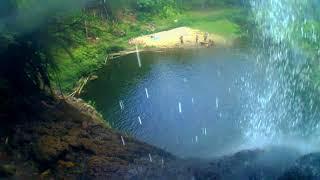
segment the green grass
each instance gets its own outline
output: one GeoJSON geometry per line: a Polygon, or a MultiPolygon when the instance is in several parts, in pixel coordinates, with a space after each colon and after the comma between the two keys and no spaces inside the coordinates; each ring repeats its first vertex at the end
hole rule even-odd
{"type": "Polygon", "coordinates": [[[246,21],[246,12],[244,9],[234,8],[221,8],[217,9],[211,9],[204,11],[192,11],[185,14],[181,19],[181,21],[193,28],[196,28],[202,31],[206,31],[210,33],[214,33],[223,36],[227,38],[232,38],[239,37],[243,33],[242,28],[242,23],[246,21]]]}
{"type": "Polygon", "coordinates": [[[210,33],[214,33],[223,36],[227,38],[233,38],[241,36],[244,32],[243,27],[247,20],[247,11],[244,9],[225,7],[223,8],[219,8],[202,10],[198,10],[188,11],[175,16],[170,17],[162,19],[155,17],[149,20],[157,25],[157,31],[165,30],[176,27],[185,26],[198,29],[202,31],[206,31],[210,33]],[[177,22],[174,21],[177,20],[177,22]]]}
{"type": "Polygon", "coordinates": [[[207,22],[203,22],[205,23],[198,22],[192,25],[191,27],[201,29],[199,30],[207,31],[210,33],[215,33],[223,36],[230,37],[235,36],[240,32],[239,27],[239,26],[233,23],[228,20],[217,20],[219,21],[207,22]]]}

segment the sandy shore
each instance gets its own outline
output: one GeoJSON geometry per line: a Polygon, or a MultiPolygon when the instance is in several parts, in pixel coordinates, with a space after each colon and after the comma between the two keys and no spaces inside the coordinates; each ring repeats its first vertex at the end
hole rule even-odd
{"type": "Polygon", "coordinates": [[[208,36],[207,41],[204,41],[205,32],[187,27],[180,27],[170,30],[161,32],[143,36],[131,39],[129,42],[130,45],[137,45],[141,47],[165,48],[194,47],[199,46],[199,47],[203,46],[205,47],[208,43],[210,39],[214,44],[214,45],[221,46],[227,46],[231,45],[231,42],[230,42],[225,38],[221,36],[214,34],[208,34],[208,36]],[[181,43],[181,36],[183,39],[183,43],[181,43]],[[198,35],[198,44],[196,40],[198,35]]]}

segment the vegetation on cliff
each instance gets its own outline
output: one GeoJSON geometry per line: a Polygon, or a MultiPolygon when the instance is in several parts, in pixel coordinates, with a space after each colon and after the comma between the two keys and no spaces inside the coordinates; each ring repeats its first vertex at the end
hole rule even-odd
{"type": "MultiPolygon", "coordinates": [[[[209,0],[204,7],[207,11],[192,9],[188,9],[190,3],[196,3],[191,1],[181,2],[171,0],[151,1],[137,0],[139,1],[107,1],[103,3],[99,1],[90,1],[82,5],[82,8],[74,7],[72,11],[63,12],[61,16],[53,15],[44,15],[49,19],[56,19],[58,24],[51,21],[47,29],[50,36],[59,37],[59,42],[55,39],[44,39],[46,43],[47,51],[51,56],[55,63],[55,68],[50,68],[51,79],[55,87],[61,88],[62,92],[69,93],[72,91],[78,80],[82,77],[89,76],[92,72],[105,64],[109,53],[131,48],[128,43],[129,39],[142,35],[161,31],[182,26],[188,26],[212,33],[216,33],[223,36],[237,38],[241,36],[245,36],[242,26],[246,18],[246,11],[225,5],[217,7],[216,3],[210,4],[209,0]]],[[[26,6],[27,9],[33,7],[32,5],[26,6]]],[[[232,3],[226,1],[226,4],[232,3]]],[[[70,8],[70,5],[66,6],[70,8]]]]}
{"type": "Polygon", "coordinates": [[[216,33],[223,36],[235,38],[246,35],[239,24],[245,22],[245,11],[230,7],[224,7],[219,9],[203,11],[191,10],[184,10],[175,4],[160,13],[154,13],[161,9],[158,4],[147,5],[139,1],[135,6],[119,9],[114,14],[113,19],[104,19],[97,15],[95,10],[87,10],[84,14],[82,22],[82,27],[72,33],[79,35],[73,39],[73,44],[69,47],[72,57],[60,48],[54,47],[59,66],[59,71],[61,84],[63,92],[70,92],[77,82],[81,77],[90,75],[94,70],[104,65],[108,57],[108,53],[116,52],[121,50],[134,48],[127,43],[131,38],[139,36],[183,26],[188,26],[212,33],[216,33]]]}

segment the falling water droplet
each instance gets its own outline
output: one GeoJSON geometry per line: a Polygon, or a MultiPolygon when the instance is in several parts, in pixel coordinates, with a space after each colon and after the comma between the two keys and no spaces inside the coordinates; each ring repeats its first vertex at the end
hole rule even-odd
{"type": "Polygon", "coordinates": [[[182,80],[186,83],[188,81],[187,78],[185,78],[182,80]]]}
{"type": "Polygon", "coordinates": [[[149,152],[149,161],[152,162],[153,161],[152,158],[151,154],[149,152]]]}
{"type": "Polygon", "coordinates": [[[216,107],[218,110],[219,106],[219,100],[220,99],[216,98],[216,107]]]}
{"type": "Polygon", "coordinates": [[[145,88],[145,91],[147,99],[149,98],[149,95],[148,90],[149,89],[145,88]]]}
{"type": "Polygon", "coordinates": [[[9,138],[7,136],[5,139],[5,144],[7,145],[9,141],[9,138]]]}
{"type": "Polygon", "coordinates": [[[123,101],[122,102],[120,99],[119,104],[122,111],[124,109],[124,105],[123,101]]]}
{"type": "Polygon", "coordinates": [[[207,129],[206,128],[202,128],[202,134],[205,135],[207,134],[207,129]]]}
{"type": "Polygon", "coordinates": [[[195,142],[198,143],[198,136],[195,136],[195,142]]]}
{"type": "Polygon", "coordinates": [[[194,104],[194,98],[192,98],[192,104],[194,104]]]}
{"type": "Polygon", "coordinates": [[[180,101],[179,104],[179,113],[182,113],[182,106],[180,101]]]}
{"type": "Polygon", "coordinates": [[[162,157],[161,162],[162,167],[164,167],[164,159],[162,157]]]}
{"type": "Polygon", "coordinates": [[[137,56],[138,64],[141,69],[142,66],[140,56],[139,49],[138,51],[138,47],[136,44],[136,52],[137,56]]]}
{"type": "Polygon", "coordinates": [[[141,125],[142,125],[142,121],[140,117],[141,116],[138,116],[138,120],[140,124],[141,125]]]}
{"type": "Polygon", "coordinates": [[[121,138],[123,146],[125,146],[126,145],[124,139],[122,135],[121,138]]]}
{"type": "Polygon", "coordinates": [[[231,88],[228,89],[229,93],[231,93],[231,88]]]}

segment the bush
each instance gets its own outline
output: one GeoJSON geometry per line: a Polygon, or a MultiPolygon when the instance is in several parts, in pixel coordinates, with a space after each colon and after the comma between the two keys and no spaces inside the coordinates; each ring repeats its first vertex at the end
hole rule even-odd
{"type": "Polygon", "coordinates": [[[175,0],[137,0],[137,10],[141,12],[146,13],[157,14],[161,16],[169,16],[177,14],[178,8],[178,7],[175,0]]]}

